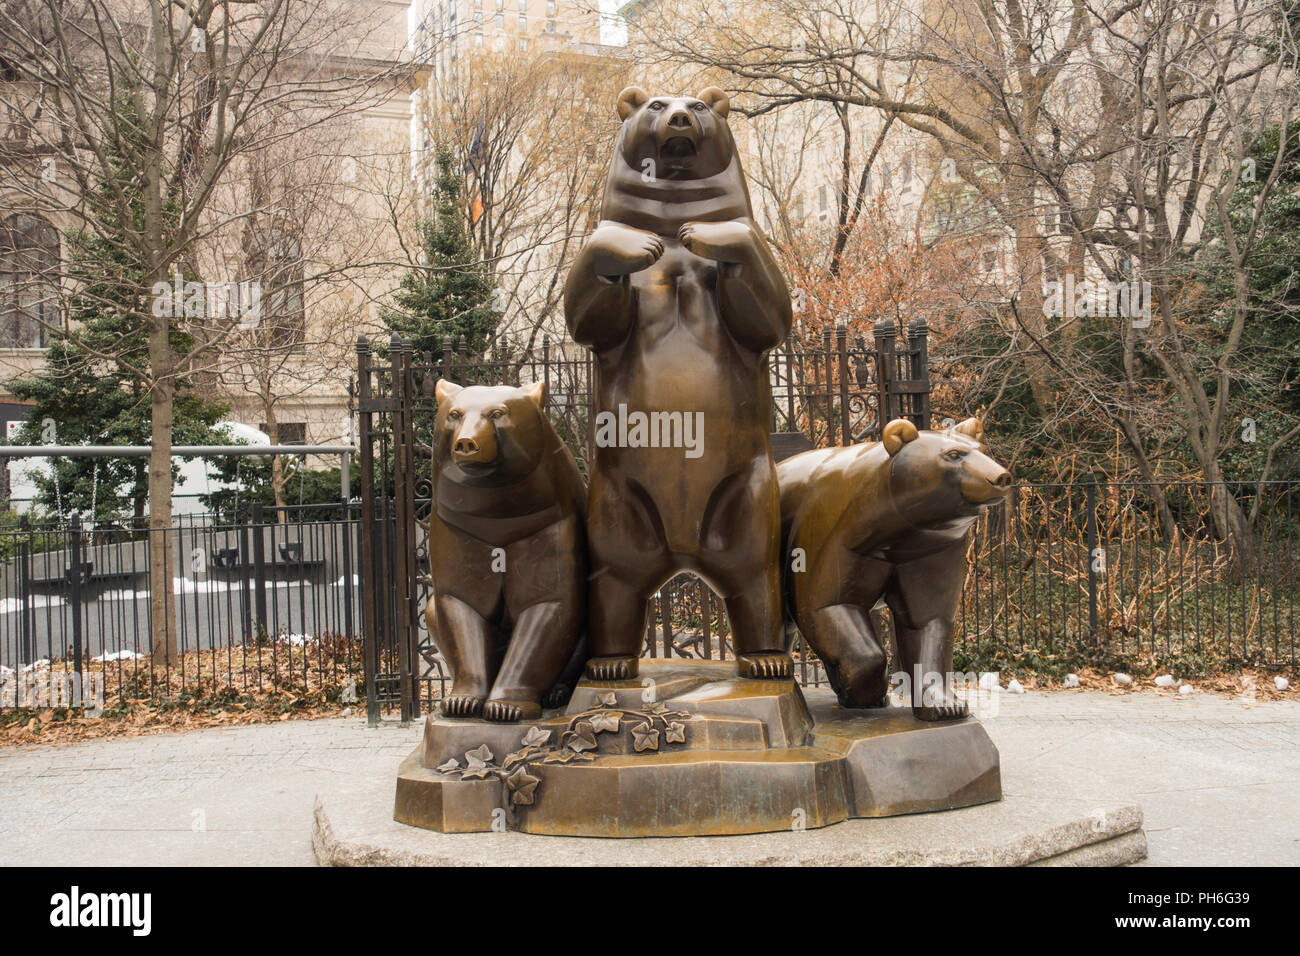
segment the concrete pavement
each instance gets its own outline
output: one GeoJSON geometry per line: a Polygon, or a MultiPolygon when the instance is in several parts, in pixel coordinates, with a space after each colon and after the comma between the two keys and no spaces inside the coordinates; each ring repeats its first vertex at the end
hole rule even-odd
{"type": "MultiPolygon", "coordinates": [[[[90,742],[60,747],[0,748],[0,865],[313,865],[310,837],[314,796],[318,790],[358,773],[390,777],[419,739],[420,727],[368,729],[361,718],[304,721],[90,742]]],[[[1039,780],[1068,781],[1072,792],[1140,803],[1145,813],[1150,865],[1300,865],[1300,703],[1287,700],[1255,704],[1205,695],[1178,700],[1146,692],[1114,697],[1091,690],[1002,694],[997,716],[982,718],[1001,755],[1005,791],[1033,789],[1039,780]]]]}

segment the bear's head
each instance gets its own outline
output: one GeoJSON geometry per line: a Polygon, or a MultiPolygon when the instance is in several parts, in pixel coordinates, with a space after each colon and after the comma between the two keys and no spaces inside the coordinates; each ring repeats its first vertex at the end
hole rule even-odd
{"type": "Polygon", "coordinates": [[[733,139],[726,120],[730,105],[726,93],[713,86],[696,96],[651,96],[639,87],[628,87],[619,95],[617,107],[622,125],[610,168],[602,206],[602,219],[674,237],[683,221],[725,221],[752,218],[750,198],[733,139]]]}
{"type": "Polygon", "coordinates": [[[435,472],[458,483],[481,485],[506,485],[529,475],[546,455],[552,429],[543,411],[545,400],[545,383],[518,388],[507,386],[461,386],[440,379],[436,386],[437,409],[433,455],[435,472]]]}
{"type": "Polygon", "coordinates": [[[726,94],[716,87],[705,88],[697,97],[681,96],[651,96],[639,87],[632,86],[623,90],[617,101],[618,114],[623,123],[619,145],[623,161],[648,177],[669,180],[696,180],[709,178],[727,169],[735,156],[735,147],[726,119],[729,109],[729,100],[726,94]]]}
{"type": "Polygon", "coordinates": [[[890,458],[890,488],[896,507],[905,518],[917,525],[933,524],[978,514],[980,510],[1001,500],[1009,493],[1013,482],[1008,471],[984,453],[982,423],[973,417],[942,431],[920,431],[907,419],[896,419],[887,424],[882,435],[882,443],[890,458]]]}

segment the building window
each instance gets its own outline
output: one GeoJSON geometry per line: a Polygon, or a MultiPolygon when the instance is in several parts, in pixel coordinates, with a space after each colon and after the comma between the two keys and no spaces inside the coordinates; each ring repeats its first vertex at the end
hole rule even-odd
{"type": "Polygon", "coordinates": [[[520,51],[526,51],[528,47],[528,38],[521,36],[518,41],[520,51]]]}
{"type": "Polygon", "coordinates": [[[256,332],[269,348],[296,351],[302,349],[305,330],[304,284],[304,264],[300,242],[286,229],[278,225],[272,227],[269,240],[255,240],[249,252],[248,270],[261,284],[261,313],[256,332]]]}
{"type": "Polygon", "coordinates": [[[495,9],[498,11],[502,11],[504,8],[504,0],[496,0],[495,5],[495,9]]]}
{"type": "Polygon", "coordinates": [[[494,48],[498,51],[504,50],[505,40],[504,35],[498,35],[495,37],[494,48]]]}
{"type": "Polygon", "coordinates": [[[475,48],[481,49],[483,46],[483,35],[480,33],[476,33],[474,36],[474,44],[475,48]]]}
{"type": "Polygon", "coordinates": [[[545,29],[547,33],[552,33],[556,32],[556,24],[554,20],[547,20],[545,29]]]}
{"type": "Polygon", "coordinates": [[[481,11],[476,11],[474,14],[474,24],[477,26],[482,26],[483,22],[483,15],[481,11]]]}
{"type": "Polygon", "coordinates": [[[0,348],[44,348],[48,346],[49,329],[58,324],[60,314],[58,297],[59,245],[58,233],[44,218],[19,212],[0,222],[0,348]]]}
{"type": "MultiPolygon", "coordinates": [[[[306,422],[278,422],[277,427],[278,435],[275,439],[275,443],[287,445],[306,445],[306,422]]],[[[268,423],[261,423],[258,428],[269,436],[270,428],[268,423]]]]}
{"type": "Polygon", "coordinates": [[[556,0],[547,0],[546,9],[546,15],[550,17],[555,17],[557,10],[557,4],[556,0]]]}
{"type": "Polygon", "coordinates": [[[527,0],[518,0],[518,8],[521,13],[526,12],[527,8],[527,0]]]}
{"type": "Polygon", "coordinates": [[[522,32],[526,32],[527,28],[527,18],[525,14],[520,14],[518,19],[519,21],[519,30],[522,32]]]}
{"type": "Polygon", "coordinates": [[[504,14],[498,13],[495,18],[495,25],[498,30],[504,30],[504,14]]]}

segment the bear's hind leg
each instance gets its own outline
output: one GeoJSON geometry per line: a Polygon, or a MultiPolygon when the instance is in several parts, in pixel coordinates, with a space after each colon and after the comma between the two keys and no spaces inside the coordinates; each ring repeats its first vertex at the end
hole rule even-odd
{"type": "Polygon", "coordinates": [[[495,643],[493,630],[489,622],[464,602],[449,594],[439,594],[436,599],[437,643],[453,672],[453,682],[450,693],[440,701],[442,714],[447,717],[469,718],[478,716],[487,697],[491,680],[491,662],[495,643]]]}
{"type": "Polygon", "coordinates": [[[587,678],[598,681],[623,681],[636,679],[639,659],[645,634],[646,604],[649,594],[618,578],[609,568],[594,573],[590,584],[588,614],[588,632],[592,655],[585,665],[587,678]]]}
{"type": "Polygon", "coordinates": [[[848,708],[873,708],[885,705],[888,690],[886,656],[865,612],[857,605],[839,604],[821,608],[800,616],[797,623],[807,643],[815,650],[825,666],[828,679],[838,696],[841,706],[848,708]]]}
{"type": "Polygon", "coordinates": [[[765,574],[744,593],[725,599],[725,604],[737,654],[738,676],[750,679],[785,680],[793,675],[792,659],[785,648],[784,627],[779,605],[779,581],[768,580],[777,576],[765,574]]]}

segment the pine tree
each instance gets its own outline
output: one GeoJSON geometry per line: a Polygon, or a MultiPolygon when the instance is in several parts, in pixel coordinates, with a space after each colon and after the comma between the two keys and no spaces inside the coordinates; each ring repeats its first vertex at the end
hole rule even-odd
{"type": "MultiPolygon", "coordinates": [[[[68,297],[68,326],[52,329],[43,367],[32,375],[6,384],[13,395],[35,404],[17,437],[18,444],[98,444],[149,445],[151,440],[150,397],[133,368],[148,367],[147,320],[152,294],[143,282],[144,266],[130,243],[111,241],[88,231],[66,232],[66,273],[75,291],[68,297]]],[[[38,501],[48,509],[81,512],[99,522],[143,513],[148,491],[148,461],[144,458],[64,458],[53,461],[52,475],[37,475],[38,501]]],[[[202,398],[191,389],[188,381],[179,381],[174,406],[174,439],[177,444],[222,444],[228,441],[212,428],[227,411],[223,404],[202,398]]],[[[135,235],[143,227],[144,209],[130,164],[119,151],[112,164],[117,186],[129,197],[134,223],[121,223],[107,183],[87,195],[91,220],[114,225],[110,235],[135,235]]],[[[115,114],[123,144],[142,136],[132,97],[121,96],[115,114]]],[[[188,335],[176,331],[178,350],[192,348],[188,335]]]]}
{"type": "Polygon", "coordinates": [[[492,306],[496,288],[486,264],[481,260],[470,241],[465,212],[461,202],[459,180],[455,173],[455,156],[451,149],[441,145],[436,152],[437,176],[432,197],[435,213],[421,224],[421,245],[425,263],[403,276],[392,307],[383,309],[380,315],[388,328],[411,340],[417,354],[425,351],[441,353],[444,336],[457,345],[464,335],[470,355],[483,352],[500,318],[492,306]]]}

